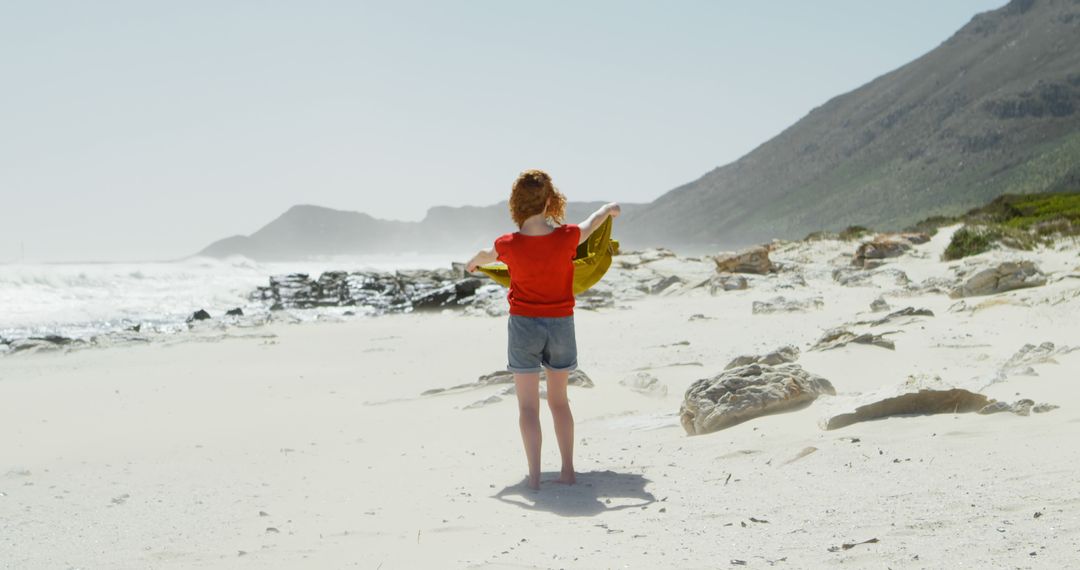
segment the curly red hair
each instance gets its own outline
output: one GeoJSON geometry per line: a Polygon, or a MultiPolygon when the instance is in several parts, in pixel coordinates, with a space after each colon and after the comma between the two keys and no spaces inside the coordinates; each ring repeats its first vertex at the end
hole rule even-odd
{"type": "Polygon", "coordinates": [[[542,170],[530,169],[521,173],[513,185],[509,205],[511,216],[520,229],[526,219],[534,215],[543,213],[560,225],[565,220],[565,214],[566,198],[553,184],[549,175],[542,170]]]}

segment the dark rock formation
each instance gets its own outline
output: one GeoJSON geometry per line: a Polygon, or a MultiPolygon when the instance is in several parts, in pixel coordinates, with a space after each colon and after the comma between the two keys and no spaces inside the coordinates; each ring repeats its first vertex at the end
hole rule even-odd
{"type": "Polygon", "coordinates": [[[481,279],[474,277],[456,278],[453,270],[412,270],[391,273],[328,271],[313,280],[306,274],[298,273],[271,277],[268,287],[261,287],[251,294],[252,299],[270,305],[272,310],[291,309],[305,309],[336,306],[362,306],[372,308],[376,313],[405,312],[415,310],[459,307],[469,303],[482,283],[481,279]]]}
{"type": "Polygon", "coordinates": [[[199,321],[211,319],[211,315],[206,311],[202,309],[196,311],[190,316],[186,320],[186,322],[191,323],[197,321],[199,321]]]}

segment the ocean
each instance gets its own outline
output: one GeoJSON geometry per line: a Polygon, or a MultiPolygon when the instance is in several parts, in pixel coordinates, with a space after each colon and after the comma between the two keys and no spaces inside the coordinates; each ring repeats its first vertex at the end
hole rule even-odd
{"type": "Polygon", "coordinates": [[[267,311],[263,303],[250,301],[247,296],[258,287],[267,285],[270,276],[291,273],[306,273],[314,277],[328,270],[361,271],[391,271],[409,269],[433,269],[449,267],[451,259],[418,254],[393,256],[338,257],[312,261],[261,263],[242,257],[221,259],[197,257],[171,262],[82,263],[46,264],[0,264],[0,338],[8,340],[50,335],[86,339],[99,334],[121,331],[140,324],[144,332],[170,333],[186,329],[185,321],[195,310],[204,309],[216,318],[229,309],[240,307],[247,313],[267,311]]]}

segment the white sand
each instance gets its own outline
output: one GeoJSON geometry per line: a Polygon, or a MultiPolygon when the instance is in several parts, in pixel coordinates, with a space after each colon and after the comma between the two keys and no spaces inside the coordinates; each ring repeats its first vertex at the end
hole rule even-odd
{"type": "MultiPolygon", "coordinates": [[[[760,418],[714,434],[687,437],[676,416],[685,390],[694,379],[714,375],[734,356],[794,344],[803,350],[800,365],[832,381],[842,399],[926,373],[969,388],[982,382],[1024,344],[1080,345],[1080,278],[1059,278],[1080,267],[1076,250],[981,255],[976,261],[1015,257],[1036,259],[1053,278],[1048,286],[965,301],[973,310],[949,312],[955,301],[937,293],[900,298],[894,287],[841,287],[830,279],[833,256],[850,254],[853,244],[827,243],[781,249],[774,258],[807,262],[805,286],[786,291],[761,278],[748,290],[711,296],[704,290],[650,297],[577,316],[581,368],[597,383],[594,389],[570,388],[577,424],[579,484],[570,488],[547,484],[536,494],[520,485],[525,471],[512,398],[476,409],[461,408],[498,392],[502,386],[420,398],[421,391],[466,383],[504,366],[505,319],[448,314],[403,315],[315,325],[276,325],[225,340],[2,357],[0,366],[0,568],[707,568],[746,567],[1080,568],[1080,350],[1034,367],[1039,376],[1015,376],[986,388],[986,395],[1010,401],[1025,397],[1062,406],[1051,413],[898,417],[822,432],[817,423],[828,406],[824,399],[797,412],[760,418]],[[896,351],[860,344],[826,352],[806,352],[823,330],[867,316],[869,302],[882,293],[893,307],[928,307],[938,315],[895,326],[896,351]],[[820,295],[826,308],[805,314],[751,315],[751,302],[781,294],[796,298],[820,295]],[[617,384],[619,380],[644,367],[670,388],[667,398],[651,399],[617,384]],[[830,553],[828,548],[877,538],[879,542],[830,553]]],[[[936,261],[944,236],[894,264],[916,280],[947,273],[948,264],[936,261]]],[[[559,469],[550,416],[543,410],[545,472],[559,469]]]]}

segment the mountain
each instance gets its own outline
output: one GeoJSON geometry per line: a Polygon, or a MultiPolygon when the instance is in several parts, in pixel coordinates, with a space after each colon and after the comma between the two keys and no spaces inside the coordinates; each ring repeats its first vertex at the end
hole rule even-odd
{"type": "MultiPolygon", "coordinates": [[[[489,246],[498,235],[516,230],[510,217],[506,201],[490,206],[438,207],[430,208],[422,222],[410,222],[382,220],[363,213],[337,210],[313,205],[300,205],[292,207],[276,219],[249,236],[234,236],[217,241],[204,248],[198,255],[217,257],[240,255],[261,261],[294,260],[322,256],[377,254],[423,251],[429,253],[457,253],[466,257],[481,247],[489,246]]],[[[579,223],[601,206],[604,202],[569,202],[566,208],[567,222],[579,223]]],[[[636,204],[622,204],[624,212],[631,212],[641,206],[636,204]]]]}
{"type": "Polygon", "coordinates": [[[1028,193],[1080,188],[1080,0],[1014,0],[1002,8],[978,15],[944,43],[921,57],[811,111],[806,117],[743,157],[667,193],[647,206],[626,216],[622,238],[631,246],[659,244],[703,248],[726,248],[775,238],[801,238],[809,232],[858,224],[884,229],[901,228],[933,214],[957,214],[1004,193],[1028,193]]]}

